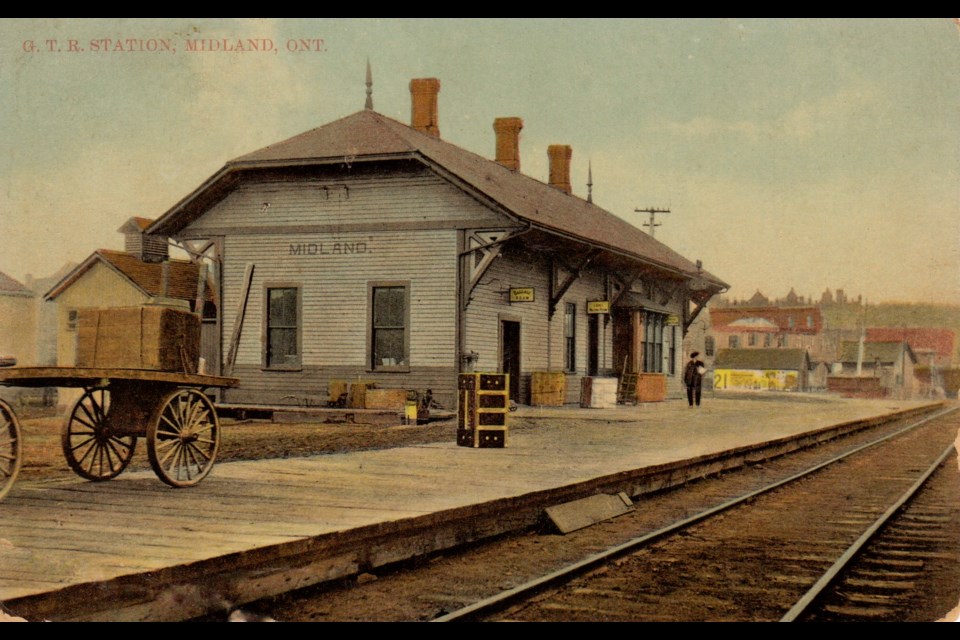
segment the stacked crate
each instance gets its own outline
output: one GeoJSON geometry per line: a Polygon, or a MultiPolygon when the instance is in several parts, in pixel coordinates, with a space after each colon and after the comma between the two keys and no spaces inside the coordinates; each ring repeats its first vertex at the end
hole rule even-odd
{"type": "Polygon", "coordinates": [[[507,446],[509,399],[509,375],[494,373],[465,373],[458,376],[458,420],[457,445],[478,448],[502,448],[507,446]]]}
{"type": "Polygon", "coordinates": [[[166,371],[192,374],[197,372],[200,350],[200,319],[196,314],[167,307],[149,306],[93,309],[79,309],[75,366],[82,368],[106,368],[166,371]]]}

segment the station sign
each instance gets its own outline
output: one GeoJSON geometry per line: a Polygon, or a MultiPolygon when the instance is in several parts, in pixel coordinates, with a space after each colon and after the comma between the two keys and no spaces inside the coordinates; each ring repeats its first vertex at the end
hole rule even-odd
{"type": "Polygon", "coordinates": [[[530,287],[528,288],[509,288],[509,303],[530,302],[535,302],[535,288],[530,287]]]}
{"type": "Polygon", "coordinates": [[[610,301],[606,300],[599,300],[595,301],[587,301],[587,314],[606,314],[610,313],[610,301]]]}
{"type": "Polygon", "coordinates": [[[666,321],[666,326],[678,326],[680,323],[680,319],[678,315],[671,314],[667,316],[666,321]]]}

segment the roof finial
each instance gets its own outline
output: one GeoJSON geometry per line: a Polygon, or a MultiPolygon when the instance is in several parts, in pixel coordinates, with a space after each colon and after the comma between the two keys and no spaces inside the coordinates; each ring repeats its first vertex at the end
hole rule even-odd
{"type": "Polygon", "coordinates": [[[366,94],[365,109],[373,110],[372,87],[372,73],[369,58],[367,58],[366,71],[366,94]]]}
{"type": "Polygon", "coordinates": [[[588,189],[587,202],[592,204],[592,189],[593,185],[592,174],[592,161],[588,159],[588,178],[587,185],[588,189]]]}

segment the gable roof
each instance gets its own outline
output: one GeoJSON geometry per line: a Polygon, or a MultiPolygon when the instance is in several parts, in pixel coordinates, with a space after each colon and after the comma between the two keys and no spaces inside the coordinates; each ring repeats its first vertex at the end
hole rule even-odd
{"type": "Polygon", "coordinates": [[[540,229],[613,251],[691,277],[701,278],[714,290],[728,288],[727,284],[705,271],[699,271],[693,263],[643,231],[600,207],[450,143],[422,133],[404,124],[371,110],[364,110],[230,161],[216,174],[168,211],[147,229],[147,233],[174,234],[202,215],[210,203],[204,192],[219,186],[230,187],[243,170],[331,163],[346,163],[411,158],[419,160],[447,179],[496,204],[505,213],[540,229]]]}
{"type": "Polygon", "coordinates": [[[909,343],[913,350],[933,350],[938,356],[951,357],[954,348],[955,336],[953,330],[942,328],[923,328],[914,327],[910,328],[867,328],[866,335],[868,340],[874,342],[897,342],[904,340],[909,343]]]}
{"type": "MultiPolygon", "coordinates": [[[[864,342],[864,354],[862,362],[871,365],[879,358],[881,364],[888,365],[896,362],[904,348],[913,362],[917,361],[916,357],[908,343],[899,341],[892,341],[888,342],[864,342]]],[[[858,357],[859,343],[855,341],[844,341],[841,346],[840,362],[847,363],[856,363],[858,357]]]]}
{"type": "MultiPolygon", "coordinates": [[[[114,271],[147,296],[155,297],[163,295],[163,262],[143,262],[135,256],[125,252],[101,249],[96,251],[86,260],[68,274],[46,294],[45,299],[50,300],[54,299],[98,263],[103,264],[114,271]]],[[[195,301],[199,274],[199,267],[191,262],[179,260],[169,260],[168,283],[166,297],[191,301],[195,301]]],[[[207,298],[210,299],[211,294],[208,287],[207,298]]]]}
{"type": "Polygon", "coordinates": [[[778,348],[764,349],[722,349],[718,351],[714,364],[714,369],[769,370],[804,370],[809,369],[810,363],[806,349],[784,349],[778,348]]]}
{"type": "Polygon", "coordinates": [[[2,272],[0,272],[0,295],[6,295],[27,297],[31,297],[35,294],[31,290],[21,283],[13,278],[2,272]]]}
{"type": "Polygon", "coordinates": [[[133,232],[142,232],[154,222],[154,219],[134,216],[129,219],[117,230],[122,233],[133,232]]]}

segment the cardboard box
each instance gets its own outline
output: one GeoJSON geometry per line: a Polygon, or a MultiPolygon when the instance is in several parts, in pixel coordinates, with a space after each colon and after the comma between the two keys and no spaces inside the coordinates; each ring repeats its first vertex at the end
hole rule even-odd
{"type": "Polygon", "coordinates": [[[200,319],[195,314],[160,306],[79,309],[78,318],[76,367],[139,369],[188,373],[196,373],[200,354],[200,319]]]}

